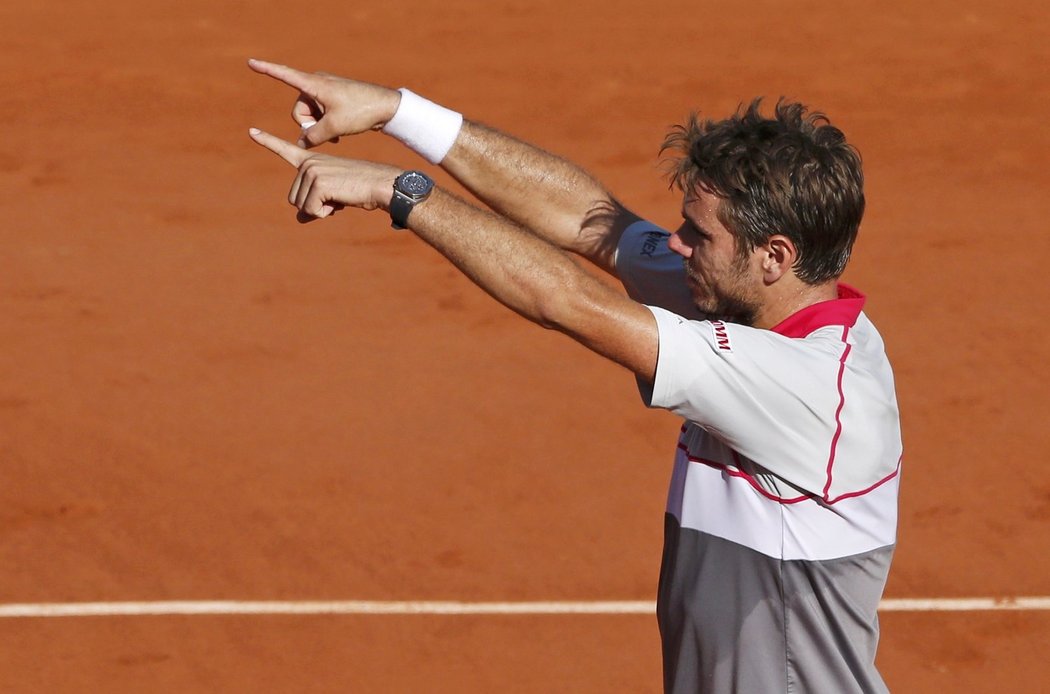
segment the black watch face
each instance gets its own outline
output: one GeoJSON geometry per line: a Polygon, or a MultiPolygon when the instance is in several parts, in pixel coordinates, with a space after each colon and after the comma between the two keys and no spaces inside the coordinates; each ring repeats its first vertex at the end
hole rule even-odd
{"type": "Polygon", "coordinates": [[[407,195],[415,198],[424,196],[431,190],[433,183],[430,178],[421,173],[413,171],[409,171],[402,175],[398,180],[398,190],[407,195]]]}

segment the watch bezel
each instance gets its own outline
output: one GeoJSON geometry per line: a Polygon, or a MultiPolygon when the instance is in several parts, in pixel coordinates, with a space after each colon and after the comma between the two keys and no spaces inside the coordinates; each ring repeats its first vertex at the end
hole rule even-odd
{"type": "Polygon", "coordinates": [[[399,175],[395,181],[394,189],[412,200],[417,202],[428,197],[434,186],[434,181],[423,172],[416,170],[408,170],[399,175]],[[412,190],[417,187],[419,190],[412,190]]]}

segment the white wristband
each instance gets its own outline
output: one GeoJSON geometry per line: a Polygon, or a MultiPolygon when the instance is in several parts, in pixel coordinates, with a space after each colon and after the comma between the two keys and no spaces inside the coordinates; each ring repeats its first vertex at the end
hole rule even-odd
{"type": "Polygon", "coordinates": [[[463,119],[461,114],[436,104],[417,95],[405,88],[400,88],[401,98],[399,106],[395,114],[382,129],[383,132],[394,137],[433,164],[440,164],[454,144],[462,125],[463,119]]]}

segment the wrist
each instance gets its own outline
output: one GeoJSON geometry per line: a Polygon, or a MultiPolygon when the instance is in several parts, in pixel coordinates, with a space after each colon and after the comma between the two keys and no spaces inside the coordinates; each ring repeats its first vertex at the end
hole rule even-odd
{"type": "Polygon", "coordinates": [[[394,137],[433,164],[440,164],[452,147],[462,126],[463,118],[461,114],[424,99],[405,88],[399,89],[400,99],[394,114],[381,129],[385,133],[394,137]]]}
{"type": "Polygon", "coordinates": [[[379,104],[378,116],[372,130],[384,131],[387,126],[394,118],[399,110],[402,97],[401,91],[394,89],[390,89],[384,88],[384,92],[382,100],[379,104]]]}

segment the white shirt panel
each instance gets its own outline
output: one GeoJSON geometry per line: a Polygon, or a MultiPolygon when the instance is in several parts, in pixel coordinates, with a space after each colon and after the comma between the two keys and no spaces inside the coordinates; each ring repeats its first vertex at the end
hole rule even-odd
{"type": "Polygon", "coordinates": [[[788,503],[771,499],[755,488],[749,480],[732,467],[722,469],[700,462],[690,462],[687,452],[680,450],[676,459],[674,476],[668,509],[678,520],[681,527],[696,530],[734,542],[776,559],[819,561],[852,556],[894,544],[896,540],[897,501],[899,474],[864,495],[843,499],[830,506],[814,498],[788,503]]]}
{"type": "Polygon", "coordinates": [[[834,413],[839,403],[837,383],[842,344],[832,333],[842,328],[827,328],[828,336],[805,348],[799,342],[766,330],[758,330],[732,324],[714,324],[708,321],[690,321],[661,309],[650,306],[659,326],[659,359],[650,405],[668,409],[710,431],[733,449],[799,487],[816,494],[823,494],[828,458],[835,433],[834,413]],[[728,348],[720,348],[721,333],[728,336],[728,348]]]}
{"type": "Polygon", "coordinates": [[[842,380],[842,408],[838,416],[842,432],[838,440],[831,475],[832,481],[827,497],[832,501],[840,495],[865,489],[873,483],[872,474],[880,480],[890,473],[894,464],[900,461],[902,454],[902,437],[892,369],[884,353],[884,346],[881,338],[863,312],[849,333],[848,339],[852,347],[848,356],[842,380]]]}

